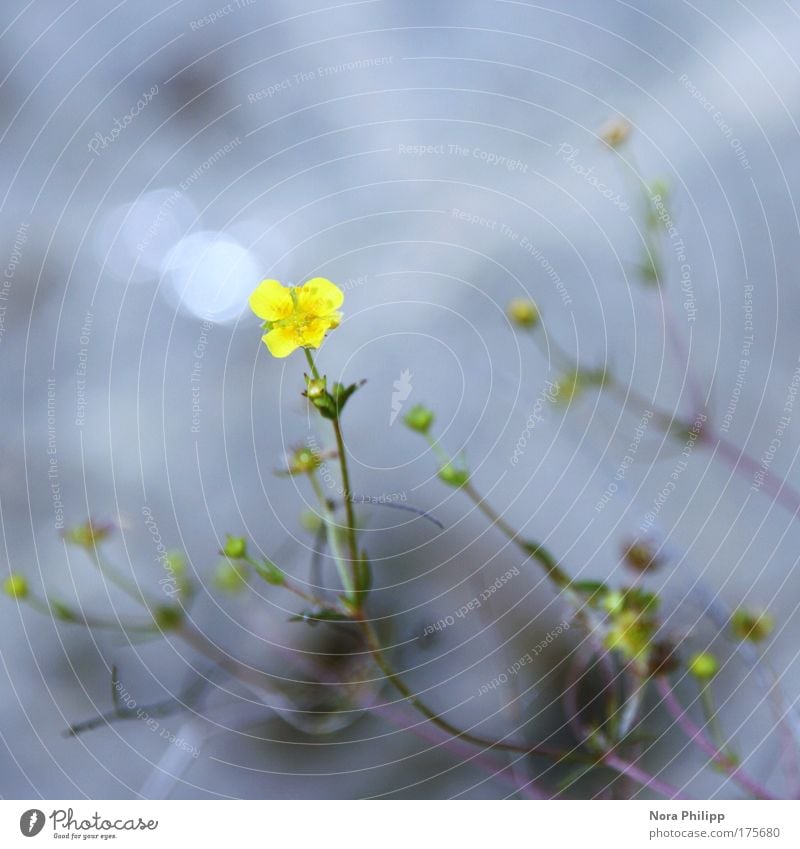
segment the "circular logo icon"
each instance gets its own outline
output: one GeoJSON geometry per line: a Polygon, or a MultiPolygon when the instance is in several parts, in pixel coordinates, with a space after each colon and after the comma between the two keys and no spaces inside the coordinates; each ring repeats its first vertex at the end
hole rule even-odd
{"type": "Polygon", "coordinates": [[[20,829],[23,835],[30,837],[38,835],[44,827],[45,821],[45,815],[41,810],[35,809],[30,809],[22,814],[20,821],[20,829]]]}

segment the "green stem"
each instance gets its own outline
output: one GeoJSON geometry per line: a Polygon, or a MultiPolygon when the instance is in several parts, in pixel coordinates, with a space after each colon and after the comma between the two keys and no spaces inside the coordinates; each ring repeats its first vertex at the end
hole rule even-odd
{"type": "Polygon", "coordinates": [[[488,739],[465,731],[452,724],[427,706],[406,684],[386,659],[375,631],[364,617],[360,616],[358,620],[372,656],[378,666],[392,685],[413,707],[441,730],[451,736],[480,747],[520,753],[539,755],[554,758],[560,761],[594,762],[593,758],[577,753],[563,752],[555,748],[544,746],[529,746],[488,739]]]}
{"type": "Polygon", "coordinates": [[[155,624],[134,623],[89,617],[64,605],[58,605],[69,615],[60,616],[53,612],[52,603],[30,596],[27,600],[31,607],[38,612],[48,616],[52,619],[70,624],[76,624],[92,629],[114,630],[120,633],[148,633],[157,634],[161,632],[155,624]]]}
{"type": "Polygon", "coordinates": [[[739,759],[735,752],[728,746],[719,723],[718,716],[710,685],[704,685],[700,691],[700,699],[702,708],[710,734],[712,740],[719,750],[728,760],[735,764],[739,763],[739,759]]]}
{"type": "Polygon", "coordinates": [[[138,603],[151,608],[158,605],[153,599],[148,599],[140,587],[124,578],[122,575],[118,574],[114,568],[104,561],[97,549],[93,548],[86,548],[87,552],[90,558],[104,578],[115,585],[138,603]]]}
{"type": "Polygon", "coordinates": [[[341,582],[349,599],[355,599],[355,587],[352,577],[340,548],[337,533],[338,524],[330,508],[329,503],[315,475],[310,473],[309,478],[323,514],[323,518],[326,528],[328,541],[341,582]]]}
{"type": "Polygon", "coordinates": [[[343,487],[347,526],[346,530],[351,561],[355,563],[358,559],[358,548],[357,543],[355,517],[350,484],[349,471],[347,457],[340,422],[338,416],[332,422],[337,444],[343,487]]]}
{"type": "MultiPolygon", "coordinates": [[[[313,605],[323,608],[329,606],[325,603],[312,594],[307,593],[291,581],[284,575],[283,582],[280,586],[304,600],[313,605]]],[[[248,556],[243,559],[258,571],[262,566],[253,556],[248,556]]]]}
{"type": "Polygon", "coordinates": [[[492,524],[496,526],[508,539],[519,547],[526,555],[534,557],[544,569],[548,576],[559,589],[566,590],[571,588],[571,578],[562,570],[553,554],[542,545],[525,539],[502,518],[477,491],[471,482],[467,482],[461,489],[492,524]]]}
{"type": "MultiPolygon", "coordinates": [[[[358,559],[358,551],[355,519],[350,482],[349,469],[340,420],[337,412],[336,418],[331,420],[335,436],[341,473],[346,517],[346,530],[351,562],[355,563],[358,559]]],[[[313,377],[318,380],[322,379],[309,348],[303,348],[313,377]]]]}
{"type": "MultiPolygon", "coordinates": [[[[605,367],[601,389],[605,389],[617,399],[623,410],[627,402],[632,401],[644,410],[652,411],[653,417],[659,424],[664,432],[671,433],[678,427],[684,430],[689,430],[689,425],[667,412],[656,407],[652,400],[639,393],[631,387],[620,384],[612,373],[605,367]]],[[[535,343],[543,355],[547,356],[550,348],[559,367],[566,372],[581,373],[581,367],[555,340],[552,336],[548,337],[546,346],[544,342],[544,337],[534,329],[532,335],[535,343]]]]}
{"type": "Polygon", "coordinates": [[[318,380],[321,379],[320,375],[315,363],[312,355],[309,348],[303,348],[312,376],[313,377],[318,380]]]}

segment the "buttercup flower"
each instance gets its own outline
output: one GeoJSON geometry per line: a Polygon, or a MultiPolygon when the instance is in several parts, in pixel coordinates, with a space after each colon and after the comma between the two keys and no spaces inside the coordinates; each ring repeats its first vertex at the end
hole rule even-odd
{"type": "Polygon", "coordinates": [[[270,352],[275,358],[284,358],[299,348],[319,348],[326,333],[339,325],[342,315],[337,311],[344,301],[344,292],[326,278],[312,278],[299,287],[286,287],[276,280],[264,280],[249,298],[249,306],[256,315],[264,320],[264,328],[268,331],[262,338],[270,352]]]}

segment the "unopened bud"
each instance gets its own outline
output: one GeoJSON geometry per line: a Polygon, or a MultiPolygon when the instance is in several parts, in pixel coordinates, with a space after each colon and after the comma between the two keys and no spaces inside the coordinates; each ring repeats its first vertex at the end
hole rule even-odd
{"type": "Polygon", "coordinates": [[[755,643],[761,642],[768,638],[774,629],[774,618],[766,612],[756,612],[740,608],[734,612],[731,621],[731,628],[734,635],[740,640],[748,640],[755,643]]]}
{"type": "Polygon", "coordinates": [[[235,560],[246,558],[247,554],[247,546],[244,538],[227,535],[227,539],[224,547],[221,553],[230,559],[235,560]]]}
{"type": "Polygon", "coordinates": [[[417,404],[411,408],[404,418],[404,423],[411,429],[420,433],[427,435],[434,421],[434,413],[423,405],[417,404]]]}
{"type": "Polygon", "coordinates": [[[631,124],[625,119],[620,116],[616,116],[608,121],[599,128],[598,134],[602,141],[612,148],[617,148],[626,142],[630,135],[632,130],[631,124]]]}
{"type": "Polygon", "coordinates": [[[29,589],[27,581],[24,576],[13,572],[3,583],[3,592],[12,598],[19,599],[25,599],[29,593],[29,589]]]}
{"type": "Polygon", "coordinates": [[[538,324],[540,316],[539,312],[534,302],[529,299],[523,298],[515,298],[508,305],[507,312],[510,319],[517,325],[524,328],[530,328],[534,327],[538,324]]]}
{"type": "Polygon", "coordinates": [[[693,656],[689,661],[687,665],[689,673],[700,681],[707,681],[714,677],[717,673],[719,668],[719,663],[717,659],[713,654],[706,652],[702,652],[693,656]]]}

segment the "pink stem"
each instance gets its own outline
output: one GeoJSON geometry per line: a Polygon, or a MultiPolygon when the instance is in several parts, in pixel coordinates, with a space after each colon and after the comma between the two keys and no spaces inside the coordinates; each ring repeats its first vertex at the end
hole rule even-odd
{"type": "Polygon", "coordinates": [[[748,776],[738,765],[731,762],[727,756],[716,748],[705,736],[700,727],[693,722],[675,695],[665,676],[659,676],[656,680],[657,688],[667,709],[688,738],[707,754],[717,764],[739,785],[758,798],[763,799],[771,799],[775,798],[760,784],[748,776]]]}
{"type": "MultiPolygon", "coordinates": [[[[448,737],[421,723],[409,725],[402,711],[397,710],[390,705],[380,704],[376,698],[363,697],[359,700],[361,709],[380,714],[392,724],[404,731],[408,731],[420,738],[448,750],[487,772],[493,777],[511,786],[527,798],[540,800],[550,797],[531,780],[525,780],[514,773],[513,764],[498,764],[491,758],[476,754],[474,747],[462,743],[456,738],[448,737]]],[[[333,685],[342,683],[319,664],[305,660],[299,661],[293,656],[293,661],[300,670],[312,675],[322,682],[333,685]]],[[[285,654],[295,654],[286,649],[285,654]]]]}
{"type": "Polygon", "coordinates": [[[526,781],[515,775],[511,764],[497,764],[492,760],[480,755],[476,755],[474,747],[459,742],[457,738],[446,738],[443,733],[431,728],[426,724],[408,724],[406,717],[386,705],[374,705],[372,710],[385,718],[397,727],[405,731],[409,731],[422,739],[449,750],[453,753],[466,758],[468,762],[480,767],[496,778],[513,787],[527,798],[539,800],[551,797],[538,789],[533,781],[526,781]]]}
{"type": "Polygon", "coordinates": [[[704,440],[709,447],[715,447],[719,456],[730,466],[734,473],[750,477],[752,484],[755,473],[761,473],[763,477],[760,484],[759,489],[770,495],[788,511],[794,515],[800,511],[800,493],[784,480],[773,476],[769,470],[764,470],[761,464],[735,445],[714,431],[709,431],[704,440]]]}
{"type": "Polygon", "coordinates": [[[604,756],[603,763],[611,768],[635,781],[645,787],[655,791],[670,799],[687,799],[684,795],[675,787],[646,772],[634,764],[623,759],[611,753],[604,756]]]}

